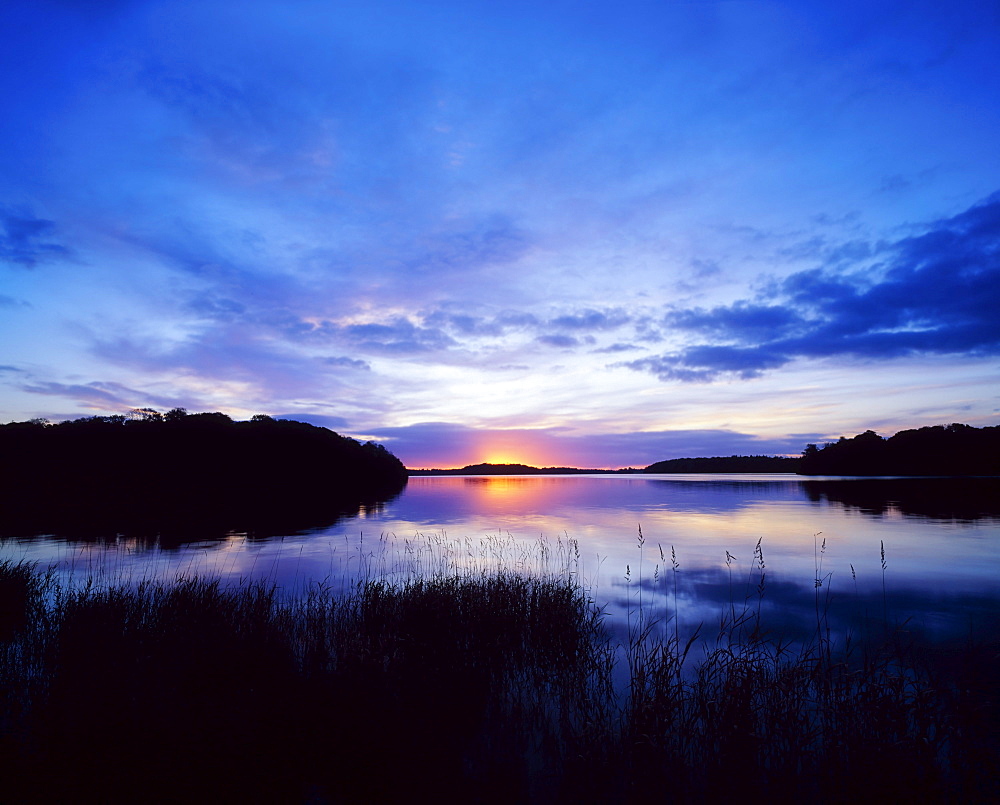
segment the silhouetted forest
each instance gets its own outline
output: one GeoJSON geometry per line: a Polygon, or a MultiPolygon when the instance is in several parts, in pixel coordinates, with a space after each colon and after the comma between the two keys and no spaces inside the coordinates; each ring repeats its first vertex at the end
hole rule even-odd
{"type": "Polygon", "coordinates": [[[120,531],[180,527],[268,528],[269,523],[283,529],[330,523],[341,514],[356,512],[359,506],[386,500],[403,490],[407,475],[402,463],[382,446],[371,442],[363,444],[319,426],[261,415],[240,423],[221,413],[188,413],[182,408],[163,413],[143,408],[127,415],[89,417],[53,425],[41,420],[0,425],[0,517],[4,530],[35,532],[46,529],[99,532],[110,527],[120,531]]]}
{"type": "Polygon", "coordinates": [[[644,472],[649,473],[790,473],[798,471],[800,459],[768,456],[733,456],[726,457],[684,458],[667,460],[654,463],[645,468],[644,472]]]}
{"type": "Polygon", "coordinates": [[[869,476],[892,475],[927,476],[948,475],[1000,475],[1000,426],[977,428],[960,423],[902,431],[887,439],[870,430],[849,439],[843,437],[820,448],[813,444],[808,445],[803,453],[799,473],[807,475],[860,475],[869,476]]]}

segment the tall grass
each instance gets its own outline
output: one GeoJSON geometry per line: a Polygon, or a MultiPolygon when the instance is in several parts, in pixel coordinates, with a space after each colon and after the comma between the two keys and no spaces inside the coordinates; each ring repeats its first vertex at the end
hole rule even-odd
{"type": "MultiPolygon", "coordinates": [[[[792,645],[768,635],[762,612],[768,585],[762,545],[758,542],[743,598],[724,607],[716,632],[682,629],[676,612],[685,577],[673,548],[652,573],[664,596],[642,595],[644,537],[639,536],[638,592],[628,591],[627,634],[619,645],[579,577],[576,546],[568,540],[522,553],[499,539],[488,549],[512,563],[498,566],[466,546],[449,557],[441,544],[407,545],[402,567],[368,567],[348,584],[315,583],[304,596],[286,596],[265,580],[226,587],[211,577],[66,587],[54,576],[26,563],[0,562],[0,773],[5,801],[193,801],[285,802],[394,801],[430,795],[439,800],[613,802],[641,796],[712,801],[738,797],[832,801],[883,796],[898,801],[985,800],[998,795],[995,734],[973,687],[932,675],[897,643],[833,646],[816,584],[816,639],[792,645]]],[[[816,582],[824,579],[817,547],[816,582]]]]}

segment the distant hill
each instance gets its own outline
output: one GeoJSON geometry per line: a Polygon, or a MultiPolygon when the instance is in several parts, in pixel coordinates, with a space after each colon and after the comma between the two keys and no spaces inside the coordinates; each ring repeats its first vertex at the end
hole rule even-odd
{"type": "Polygon", "coordinates": [[[762,456],[733,456],[726,457],[686,458],[673,459],[657,462],[646,467],[642,472],[649,473],[793,473],[798,471],[801,459],[793,458],[762,456]]]}
{"type": "Polygon", "coordinates": [[[495,464],[485,463],[470,465],[457,469],[435,469],[407,470],[411,476],[428,475],[544,475],[567,474],[628,474],[651,473],[709,473],[796,472],[801,459],[763,456],[731,456],[727,457],[673,459],[655,463],[645,468],[624,468],[615,470],[568,467],[546,467],[542,468],[520,464],[495,464]]]}
{"type": "Polygon", "coordinates": [[[85,418],[53,425],[41,420],[0,425],[0,525],[31,530],[42,528],[123,528],[134,525],[147,530],[171,526],[192,527],[215,523],[234,528],[281,522],[283,528],[334,521],[338,515],[398,494],[406,484],[406,470],[399,460],[378,443],[362,443],[310,424],[258,415],[245,422],[236,422],[223,413],[188,413],[181,408],[162,414],[147,408],[124,415],[85,418]]]}
{"type": "Polygon", "coordinates": [[[945,475],[974,476],[1000,475],[1000,426],[978,428],[958,423],[945,426],[937,426],[901,431],[887,439],[870,430],[849,439],[844,437],[820,447],[809,443],[803,453],[800,473],[806,475],[859,475],[868,476],[891,475],[926,476],[945,475]]]}
{"type": "Polygon", "coordinates": [[[412,476],[437,475],[537,475],[615,473],[633,473],[641,471],[630,467],[618,470],[596,469],[588,469],[569,467],[550,467],[540,468],[528,465],[518,464],[501,464],[482,463],[455,469],[411,469],[407,472],[412,476]]]}

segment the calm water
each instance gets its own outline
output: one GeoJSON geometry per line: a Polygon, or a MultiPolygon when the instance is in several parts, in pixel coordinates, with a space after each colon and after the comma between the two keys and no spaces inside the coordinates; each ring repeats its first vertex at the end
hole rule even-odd
{"type": "Polygon", "coordinates": [[[293,593],[316,581],[338,590],[365,573],[398,577],[457,567],[504,566],[536,572],[575,572],[608,612],[611,625],[622,628],[641,597],[643,606],[670,616],[676,609],[685,628],[717,623],[721,613],[748,600],[766,611],[775,630],[788,635],[815,629],[817,602],[826,609],[835,632],[856,631],[887,619],[935,641],[996,638],[1000,619],[1000,497],[996,481],[802,479],[799,475],[546,476],[524,477],[414,477],[399,498],[324,528],[278,536],[231,532],[163,548],[155,540],[107,536],[101,541],[78,541],[54,535],[5,537],[0,542],[0,558],[22,558],[56,566],[68,579],[128,580],[196,573],[217,574],[230,581],[265,576],[293,593]],[[759,540],[764,566],[763,598],[758,595],[761,567],[755,552],[759,540]]]}

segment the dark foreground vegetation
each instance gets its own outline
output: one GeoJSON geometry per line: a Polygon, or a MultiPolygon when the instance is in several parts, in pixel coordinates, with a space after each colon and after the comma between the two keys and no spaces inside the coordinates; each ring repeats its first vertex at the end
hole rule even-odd
{"type": "Polygon", "coordinates": [[[283,534],[298,527],[326,524],[343,514],[398,494],[407,481],[403,464],[378,443],[362,444],[321,427],[260,415],[241,423],[221,413],[190,414],[179,408],[164,414],[145,408],[126,415],[85,418],[53,425],[41,420],[0,425],[0,527],[9,532],[70,531],[75,536],[121,532],[220,528],[265,530],[274,522],[283,534]]]}
{"type": "Polygon", "coordinates": [[[4,802],[340,802],[425,801],[574,802],[711,801],[997,801],[996,688],[971,647],[953,672],[936,678],[894,640],[835,651],[820,628],[814,645],[794,650],[767,639],[752,600],[728,609],[702,660],[688,660],[691,645],[638,610],[630,615],[628,644],[617,648],[583,588],[566,578],[526,578],[509,572],[420,579],[397,585],[369,580],[336,595],[318,585],[306,599],[284,600],[268,583],[247,583],[230,590],[204,578],[106,588],[66,588],[29,565],[7,562],[0,565],[0,774],[4,802]]]}

